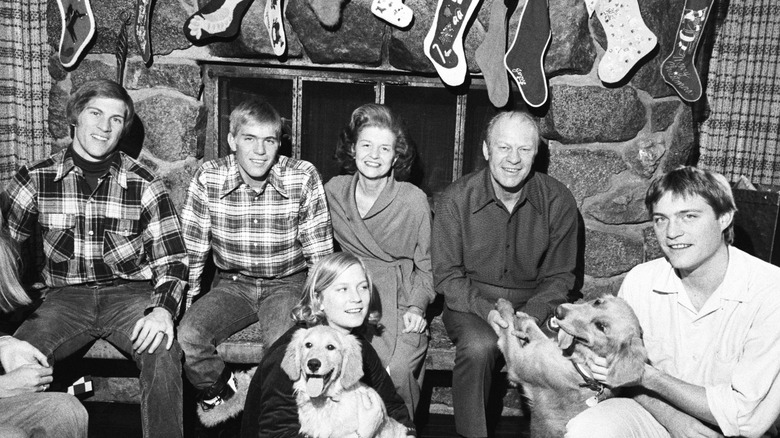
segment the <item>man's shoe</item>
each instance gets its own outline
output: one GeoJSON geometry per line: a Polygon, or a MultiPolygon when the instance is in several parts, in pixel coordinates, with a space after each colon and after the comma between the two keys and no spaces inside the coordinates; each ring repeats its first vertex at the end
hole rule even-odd
{"type": "Polygon", "coordinates": [[[207,399],[201,399],[199,402],[201,408],[204,412],[212,409],[230,399],[234,396],[237,390],[236,383],[236,377],[231,373],[227,381],[227,382],[217,396],[207,399]]]}

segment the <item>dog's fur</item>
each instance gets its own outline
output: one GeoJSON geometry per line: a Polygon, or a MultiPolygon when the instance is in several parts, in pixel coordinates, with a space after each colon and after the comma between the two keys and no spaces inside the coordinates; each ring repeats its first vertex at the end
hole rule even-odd
{"type": "Polygon", "coordinates": [[[375,390],[360,382],[363,372],[361,349],[359,341],[351,335],[346,335],[328,326],[321,325],[306,329],[297,330],[287,348],[281,367],[294,383],[294,387],[302,433],[314,438],[333,438],[351,436],[388,438],[407,437],[406,427],[388,416],[384,402],[375,390]],[[314,379],[321,379],[321,383],[314,383],[314,379]]]}
{"type": "Polygon", "coordinates": [[[530,425],[532,438],[555,437],[564,437],[566,423],[589,406],[585,403],[589,399],[593,402],[611,396],[607,388],[603,393],[580,385],[586,380],[575,368],[572,362],[584,365],[594,355],[606,357],[610,366],[610,373],[607,380],[613,387],[638,379],[648,356],[641,338],[642,334],[638,319],[628,304],[621,299],[609,295],[586,302],[575,304],[563,304],[556,309],[556,317],[559,327],[559,345],[540,330],[533,318],[521,312],[516,313],[508,301],[500,299],[496,306],[503,319],[510,323],[509,328],[500,330],[498,344],[507,362],[507,373],[509,381],[521,385],[525,395],[530,401],[531,416],[530,425]],[[518,337],[512,333],[513,329],[520,332],[518,337]]]}

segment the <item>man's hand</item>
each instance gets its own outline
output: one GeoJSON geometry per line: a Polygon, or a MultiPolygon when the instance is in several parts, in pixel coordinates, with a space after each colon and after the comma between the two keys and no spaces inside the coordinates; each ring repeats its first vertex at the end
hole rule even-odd
{"type": "Polygon", "coordinates": [[[670,434],[672,438],[723,438],[723,435],[711,429],[697,419],[679,410],[673,409],[661,418],[655,417],[667,430],[670,434]]]}
{"type": "Polygon", "coordinates": [[[427,323],[425,319],[423,310],[415,306],[410,306],[403,316],[404,326],[403,333],[422,333],[426,329],[427,323]]]}
{"type": "Polygon", "coordinates": [[[28,364],[17,368],[13,371],[0,376],[0,398],[6,397],[10,397],[22,394],[45,391],[49,386],[52,381],[52,376],[53,370],[49,367],[44,367],[38,364],[28,364]]]}
{"type": "Polygon", "coordinates": [[[10,336],[0,338],[0,362],[7,375],[23,365],[37,365],[45,367],[49,367],[47,359],[45,355],[32,345],[25,341],[19,340],[10,336]]]}
{"type": "Polygon", "coordinates": [[[509,323],[502,318],[498,310],[494,309],[488,313],[487,321],[493,329],[497,335],[500,335],[500,331],[509,328],[509,323]]]}
{"type": "Polygon", "coordinates": [[[157,307],[152,310],[149,314],[138,320],[133,329],[131,336],[131,340],[133,343],[133,348],[139,355],[145,351],[150,354],[154,353],[156,349],[162,342],[164,335],[167,335],[166,351],[173,346],[174,332],[172,316],[165,308],[157,307]]]}

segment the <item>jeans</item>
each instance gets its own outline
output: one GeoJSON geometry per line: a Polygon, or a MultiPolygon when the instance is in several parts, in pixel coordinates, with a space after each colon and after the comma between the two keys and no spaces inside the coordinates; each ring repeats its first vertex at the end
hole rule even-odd
{"type": "Polygon", "coordinates": [[[598,431],[599,438],[669,438],[670,434],[653,416],[633,399],[621,398],[613,398],[600,402],[594,406],[582,412],[569,421],[566,427],[565,438],[571,438],[590,437],[594,436],[594,431],[598,431]]]}
{"type": "Polygon", "coordinates": [[[6,398],[0,398],[0,437],[22,437],[87,438],[88,428],[88,416],[87,412],[80,402],[73,395],[51,392],[53,393],[28,393],[6,398]]]}
{"type": "Polygon", "coordinates": [[[197,301],[186,311],[179,327],[178,336],[185,358],[184,370],[186,376],[193,386],[202,393],[217,383],[225,368],[224,360],[218,355],[216,347],[230,336],[256,322],[260,322],[263,344],[269,346],[294,324],[289,312],[299,302],[306,277],[306,272],[302,272],[279,279],[269,279],[253,278],[238,274],[220,272],[218,281],[212,289],[197,301]]]}
{"type": "Polygon", "coordinates": [[[141,408],[142,427],[144,437],[155,437],[174,438],[183,436],[182,386],[181,373],[181,351],[175,340],[170,350],[164,349],[166,338],[153,354],[146,352],[139,354],[134,351],[130,340],[133,328],[137,321],[142,318],[150,302],[150,285],[146,282],[131,282],[126,284],[96,288],[73,286],[50,289],[41,305],[18,329],[15,336],[32,344],[48,357],[51,364],[72,354],[88,343],[100,338],[108,341],[133,359],[140,370],[141,408]]]}

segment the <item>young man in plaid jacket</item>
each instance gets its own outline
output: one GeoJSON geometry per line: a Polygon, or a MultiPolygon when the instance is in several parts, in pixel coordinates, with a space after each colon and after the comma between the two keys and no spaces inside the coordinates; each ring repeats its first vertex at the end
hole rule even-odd
{"type": "Polygon", "coordinates": [[[240,103],[231,113],[228,143],[235,153],[203,164],[193,177],[182,213],[182,227],[191,264],[188,303],[199,294],[204,266],[210,251],[218,272],[212,289],[188,307],[180,326],[179,340],[185,355],[184,371],[188,379],[199,392],[199,415],[204,424],[213,425],[243,410],[242,397],[233,397],[237,390],[245,394],[249,379],[237,381],[216,352],[216,346],[235,333],[259,320],[264,344],[269,345],[294,325],[289,313],[299,300],[308,269],[320,259],[333,251],[331,222],[323,186],[317,170],[308,162],[278,155],[283,121],[276,109],[266,102],[250,100],[240,103]]]}
{"type": "Polygon", "coordinates": [[[182,437],[182,402],[181,351],[174,339],[173,319],[177,312],[187,279],[187,256],[176,212],[162,180],[117,148],[120,138],[128,132],[134,116],[133,102],[123,87],[111,81],[94,79],[80,86],[72,95],[67,105],[67,116],[74,133],[71,146],[41,161],[21,167],[6,189],[10,204],[7,224],[12,238],[18,242],[25,241],[40,225],[45,259],[42,275],[47,288],[43,303],[17,330],[15,337],[27,341],[49,357],[50,364],[71,354],[97,338],[106,339],[133,358],[140,369],[141,409],[144,437],[182,437]]]}

